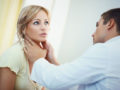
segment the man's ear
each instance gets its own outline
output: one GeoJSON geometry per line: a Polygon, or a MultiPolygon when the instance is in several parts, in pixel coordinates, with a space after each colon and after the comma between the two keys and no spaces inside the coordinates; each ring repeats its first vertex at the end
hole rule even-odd
{"type": "Polygon", "coordinates": [[[110,19],[107,23],[106,26],[107,30],[111,30],[111,28],[113,28],[115,24],[115,23],[114,19],[110,19]]]}

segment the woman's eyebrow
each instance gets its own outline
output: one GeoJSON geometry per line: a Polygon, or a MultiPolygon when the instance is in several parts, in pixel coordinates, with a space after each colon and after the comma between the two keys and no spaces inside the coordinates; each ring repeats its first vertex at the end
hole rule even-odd
{"type": "Polygon", "coordinates": [[[39,20],[40,22],[40,19],[39,18],[35,18],[32,20],[39,20]]]}
{"type": "MultiPolygon", "coordinates": [[[[41,21],[42,20],[38,18],[34,18],[33,20],[37,20],[41,21]]],[[[45,19],[43,20],[47,20],[49,19],[45,19]]]]}

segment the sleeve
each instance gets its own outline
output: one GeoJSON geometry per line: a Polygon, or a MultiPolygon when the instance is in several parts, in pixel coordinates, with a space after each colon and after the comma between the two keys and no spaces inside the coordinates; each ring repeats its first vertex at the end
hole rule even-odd
{"type": "Polygon", "coordinates": [[[15,48],[11,48],[9,49],[4,53],[2,54],[4,55],[0,56],[0,68],[7,67],[12,71],[16,73],[16,75],[19,71],[22,65],[21,61],[21,57],[19,52],[20,51],[15,48]]]}
{"type": "Polygon", "coordinates": [[[107,58],[107,51],[105,46],[100,44],[97,44],[92,47],[80,57],[76,60],[70,63],[68,63],[58,66],[53,65],[47,62],[46,60],[42,59],[37,60],[34,64],[31,76],[32,80],[33,80],[44,86],[45,86],[50,89],[58,89],[58,87],[60,88],[71,87],[75,85],[85,85],[94,83],[105,78],[106,78],[105,72],[106,74],[107,58]]]}

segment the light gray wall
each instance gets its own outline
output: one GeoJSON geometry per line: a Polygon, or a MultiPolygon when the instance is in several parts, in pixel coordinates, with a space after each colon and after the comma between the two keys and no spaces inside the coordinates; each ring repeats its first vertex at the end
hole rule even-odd
{"type": "Polygon", "coordinates": [[[75,59],[81,55],[84,51],[88,49],[88,47],[92,45],[92,39],[91,34],[95,31],[96,27],[96,21],[98,21],[100,17],[100,16],[103,12],[112,8],[119,7],[120,7],[120,0],[71,0],[70,4],[69,11],[66,24],[65,25],[64,33],[63,36],[62,40],[58,54],[58,60],[62,63],[71,61],[75,59]]]}

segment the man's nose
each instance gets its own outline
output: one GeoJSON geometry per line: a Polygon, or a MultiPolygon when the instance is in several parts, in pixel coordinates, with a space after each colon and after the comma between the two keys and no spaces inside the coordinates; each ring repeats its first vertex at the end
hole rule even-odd
{"type": "Polygon", "coordinates": [[[96,32],[96,30],[92,35],[93,38],[94,36],[96,32]]]}
{"type": "Polygon", "coordinates": [[[94,37],[94,33],[93,32],[92,37],[94,37]]]}

